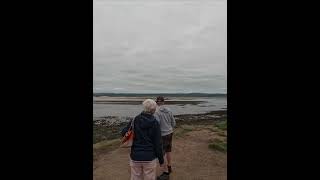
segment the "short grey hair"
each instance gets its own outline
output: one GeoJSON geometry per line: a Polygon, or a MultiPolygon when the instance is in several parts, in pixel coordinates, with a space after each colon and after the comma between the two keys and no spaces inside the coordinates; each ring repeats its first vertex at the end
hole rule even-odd
{"type": "Polygon", "coordinates": [[[150,113],[154,110],[156,109],[157,105],[155,101],[151,99],[147,99],[141,104],[143,104],[144,110],[145,112],[149,112],[150,113]]]}

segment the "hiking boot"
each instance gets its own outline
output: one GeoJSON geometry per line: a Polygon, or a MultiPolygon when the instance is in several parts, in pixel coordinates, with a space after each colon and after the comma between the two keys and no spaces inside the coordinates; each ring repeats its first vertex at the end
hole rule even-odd
{"type": "Polygon", "coordinates": [[[169,174],[167,173],[162,173],[161,175],[157,177],[157,180],[169,180],[169,174]]]}

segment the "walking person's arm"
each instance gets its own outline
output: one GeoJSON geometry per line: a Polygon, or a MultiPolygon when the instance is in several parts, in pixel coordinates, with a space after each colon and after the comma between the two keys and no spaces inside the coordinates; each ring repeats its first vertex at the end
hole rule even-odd
{"type": "Polygon", "coordinates": [[[172,113],[170,113],[172,121],[171,119],[171,123],[173,129],[176,125],[176,122],[174,117],[172,113]]]}

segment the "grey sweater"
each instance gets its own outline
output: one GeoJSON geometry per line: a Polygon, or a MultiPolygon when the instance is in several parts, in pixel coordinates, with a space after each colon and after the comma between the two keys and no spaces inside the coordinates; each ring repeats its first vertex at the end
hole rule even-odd
{"type": "Polygon", "coordinates": [[[154,116],[159,123],[160,125],[161,132],[161,136],[164,136],[173,133],[173,128],[175,127],[176,123],[176,122],[172,113],[170,110],[162,105],[163,106],[159,106],[154,114],[154,116]]]}

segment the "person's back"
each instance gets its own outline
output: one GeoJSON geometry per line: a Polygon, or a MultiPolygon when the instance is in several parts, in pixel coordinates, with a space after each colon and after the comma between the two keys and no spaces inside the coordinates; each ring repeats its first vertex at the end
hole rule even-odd
{"type": "MultiPolygon", "coordinates": [[[[131,180],[156,180],[156,159],[157,157],[161,166],[164,162],[162,149],[160,128],[159,124],[153,115],[156,109],[156,102],[150,99],[143,101],[144,111],[135,117],[133,121],[133,126],[132,126],[134,133],[133,143],[131,147],[130,159],[131,175],[131,180]]],[[[123,137],[131,126],[131,120],[126,127],[122,131],[121,133],[123,137]]]]}
{"type": "Polygon", "coordinates": [[[160,156],[161,158],[162,153],[156,151],[161,149],[160,148],[159,146],[161,146],[156,140],[156,139],[160,139],[160,134],[156,133],[159,127],[156,120],[153,116],[154,115],[146,113],[142,113],[135,117],[134,122],[134,133],[135,135],[132,148],[131,147],[131,152],[130,157],[131,155],[132,160],[139,161],[149,161],[159,157],[160,156]]]}
{"type": "Polygon", "coordinates": [[[163,151],[165,155],[165,159],[168,161],[164,163],[166,164],[164,167],[163,172],[159,177],[159,179],[166,178],[168,178],[168,175],[172,172],[171,165],[171,154],[172,144],[173,128],[175,127],[176,123],[175,119],[172,112],[168,108],[164,106],[164,97],[160,96],[158,96],[156,101],[158,105],[158,106],[155,113],[154,112],[154,116],[159,123],[161,132],[161,136],[163,148],[163,151]]]}
{"type": "Polygon", "coordinates": [[[173,128],[175,127],[176,123],[172,113],[169,108],[165,107],[163,105],[158,107],[154,115],[157,121],[159,122],[161,131],[161,136],[164,136],[173,133],[173,128]]]}

